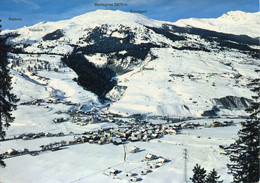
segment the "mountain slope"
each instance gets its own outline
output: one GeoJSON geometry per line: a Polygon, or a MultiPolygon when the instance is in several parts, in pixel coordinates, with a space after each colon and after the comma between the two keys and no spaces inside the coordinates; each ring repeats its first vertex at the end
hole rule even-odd
{"type": "MultiPolygon", "coordinates": [[[[223,33],[233,31],[226,26],[225,31],[221,32],[217,24],[207,28],[212,30],[200,28],[175,26],[181,23],[187,25],[184,21],[173,23],[151,20],[141,15],[115,11],[98,10],[71,19],[57,22],[43,22],[30,27],[26,27],[13,31],[7,30],[3,32],[8,37],[8,44],[12,44],[14,48],[10,53],[11,68],[26,75],[33,73],[40,77],[47,77],[46,87],[48,87],[54,78],[48,72],[55,73],[55,82],[59,92],[55,97],[65,100],[71,100],[90,105],[89,100],[79,100],[80,96],[90,95],[90,91],[96,94],[91,96],[91,100],[97,103],[97,98],[105,100],[105,106],[109,103],[108,111],[125,115],[139,113],[149,115],[157,115],[174,117],[231,116],[247,115],[242,111],[250,104],[249,98],[253,94],[246,86],[250,78],[255,77],[254,69],[258,67],[259,61],[259,40],[250,36],[258,34],[258,30],[242,30],[245,36],[223,33]],[[61,95],[65,86],[58,83],[64,83],[62,77],[68,73],[68,66],[78,75],[73,80],[86,89],[77,98],[70,95],[61,95]]],[[[259,27],[258,21],[253,21],[253,17],[258,16],[258,13],[250,14],[235,11],[235,16],[240,15],[246,19],[252,19],[251,24],[259,27]]],[[[220,22],[229,22],[234,11],[213,21],[220,22]]]]}
{"type": "Polygon", "coordinates": [[[242,34],[247,35],[253,37],[260,37],[260,12],[252,13],[248,13],[240,11],[232,11],[225,14],[218,18],[200,18],[202,19],[196,18],[184,19],[176,21],[174,24],[178,26],[190,26],[195,27],[222,32],[230,33],[235,34],[242,34]]]}

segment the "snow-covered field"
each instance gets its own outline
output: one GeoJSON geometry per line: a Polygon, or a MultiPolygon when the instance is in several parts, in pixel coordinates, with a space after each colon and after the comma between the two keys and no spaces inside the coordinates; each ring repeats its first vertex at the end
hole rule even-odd
{"type": "MultiPolygon", "coordinates": [[[[226,127],[222,127],[208,128],[200,127],[196,129],[188,129],[182,130],[178,135],[167,135],[159,139],[155,139],[148,142],[130,142],[118,146],[111,144],[100,145],[87,143],[70,146],[58,151],[48,151],[36,156],[27,155],[11,158],[5,160],[7,167],[1,170],[1,174],[0,181],[5,183],[22,182],[37,182],[41,183],[46,182],[62,182],[66,183],[75,182],[86,182],[90,183],[99,182],[130,182],[130,178],[125,175],[129,172],[136,174],[135,177],[141,178],[143,182],[148,183],[152,181],[157,182],[171,182],[175,183],[179,182],[183,182],[184,163],[183,154],[185,148],[188,152],[187,174],[190,178],[192,175],[192,169],[197,163],[203,166],[208,172],[215,168],[225,182],[231,182],[232,176],[228,175],[226,165],[228,161],[228,156],[219,154],[224,151],[218,145],[228,145],[233,142],[240,127],[239,123],[241,120],[234,120],[234,125],[226,127]],[[155,164],[157,160],[149,161],[144,161],[144,157],[148,153],[171,160],[170,161],[155,169],[150,168],[148,164],[155,164]],[[138,147],[142,150],[134,154],[129,152],[130,148],[134,146],[138,147]],[[109,175],[110,169],[116,169],[122,172],[114,176],[109,175]],[[145,175],[141,175],[141,170],[149,169],[153,171],[145,175]],[[124,161],[124,148],[126,153],[126,158],[124,161]]],[[[30,150],[40,150],[39,145],[47,144],[57,141],[74,139],[72,135],[64,137],[53,137],[30,140],[16,140],[0,142],[1,148],[1,152],[6,151],[11,148],[18,149],[27,148],[30,150]]],[[[203,124],[212,122],[212,119],[204,120],[191,120],[194,122],[203,124]]],[[[84,129],[97,129],[103,125],[89,125],[84,129]]],[[[27,131],[31,123],[19,127],[21,131],[27,131]]],[[[43,119],[33,123],[37,127],[43,119]]],[[[49,129],[55,128],[53,124],[49,124],[49,129]]],[[[60,128],[60,131],[66,132],[66,129],[60,128]]],[[[218,121],[231,120],[229,119],[221,119],[218,121]]],[[[17,127],[14,124],[13,128],[17,127]]]]}

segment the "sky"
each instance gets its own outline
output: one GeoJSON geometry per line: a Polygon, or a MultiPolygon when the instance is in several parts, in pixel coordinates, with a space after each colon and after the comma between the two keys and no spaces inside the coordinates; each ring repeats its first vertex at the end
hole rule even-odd
{"type": "Polygon", "coordinates": [[[180,19],[193,18],[216,18],[230,11],[238,10],[248,12],[255,12],[259,11],[259,0],[0,0],[0,18],[2,26],[2,29],[16,29],[25,26],[30,26],[43,21],[56,21],[68,19],[92,11],[99,9],[120,10],[127,12],[138,10],[145,11],[144,15],[152,19],[175,22],[180,19]],[[102,6],[95,6],[95,3],[112,4],[113,6],[104,7],[102,6]],[[115,3],[120,3],[118,7],[115,3]]]}

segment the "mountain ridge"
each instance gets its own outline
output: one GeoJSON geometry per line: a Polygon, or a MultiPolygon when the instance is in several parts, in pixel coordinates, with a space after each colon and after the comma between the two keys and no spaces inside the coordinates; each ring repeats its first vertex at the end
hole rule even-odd
{"type": "Polygon", "coordinates": [[[237,34],[242,34],[247,35],[253,37],[260,37],[260,12],[249,13],[241,11],[230,11],[217,18],[197,18],[181,19],[175,22],[174,24],[180,26],[190,26],[207,29],[222,32],[237,34]]]}
{"type": "MultiPolygon", "coordinates": [[[[259,49],[258,40],[244,35],[238,35],[195,27],[183,26],[178,26],[174,23],[152,20],[147,18],[142,15],[110,10],[97,10],[97,11],[78,16],[71,19],[62,21],[41,23],[14,31],[4,31],[4,34],[17,34],[9,38],[7,42],[19,51],[10,53],[11,67],[28,75],[35,72],[40,75],[46,76],[45,70],[52,71],[62,74],[61,70],[65,64],[77,73],[76,82],[102,99],[111,99],[109,110],[116,113],[142,113],[150,115],[163,115],[200,117],[207,111],[214,111],[206,113],[223,116],[236,115],[247,115],[243,112],[245,105],[244,98],[249,98],[253,94],[246,86],[247,81],[254,76],[253,72],[257,65],[259,49]],[[232,108],[215,104],[218,100],[231,103],[226,105],[232,108]],[[112,19],[108,19],[112,17],[118,17],[118,20],[112,19]],[[17,60],[21,61],[17,67],[17,60]]],[[[52,86],[53,90],[62,91],[57,82],[57,86],[52,86]]],[[[245,16],[247,13],[236,12],[245,16]]],[[[92,96],[90,100],[97,101],[92,96]]]]}

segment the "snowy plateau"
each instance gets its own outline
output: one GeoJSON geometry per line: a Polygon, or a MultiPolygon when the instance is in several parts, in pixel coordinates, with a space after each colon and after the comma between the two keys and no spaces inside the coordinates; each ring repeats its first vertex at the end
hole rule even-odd
{"type": "Polygon", "coordinates": [[[12,77],[13,91],[20,99],[17,110],[13,112],[15,120],[8,129],[6,140],[0,142],[0,153],[5,153],[6,168],[0,169],[0,182],[7,183],[52,183],[81,183],[118,182],[173,183],[184,182],[184,164],[183,153],[186,148],[188,152],[187,179],[193,175],[192,170],[197,162],[209,172],[215,167],[223,182],[232,182],[232,177],[227,170],[228,157],[222,147],[228,146],[236,139],[240,124],[248,115],[244,110],[251,105],[251,97],[254,93],[247,87],[250,79],[258,77],[254,70],[259,67],[260,13],[247,13],[239,11],[229,12],[216,19],[189,19],[172,22],[157,21],[138,14],[119,11],[98,10],[66,20],[55,22],[41,22],[35,25],[14,30],[5,30],[0,33],[7,39],[7,44],[12,47],[8,55],[12,77]],[[138,151],[132,154],[133,147],[137,147],[138,151]],[[149,159],[148,153],[157,157],[149,159]]]}

